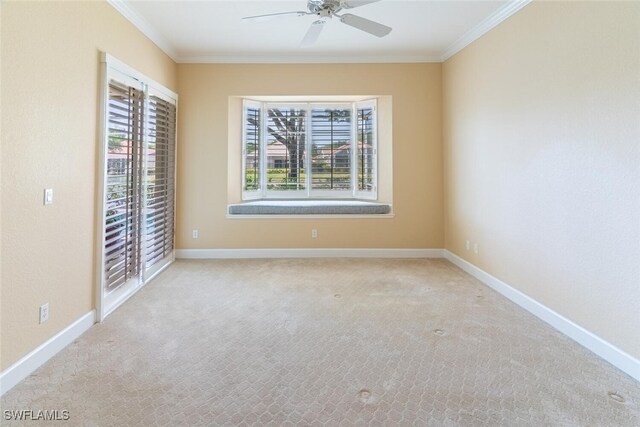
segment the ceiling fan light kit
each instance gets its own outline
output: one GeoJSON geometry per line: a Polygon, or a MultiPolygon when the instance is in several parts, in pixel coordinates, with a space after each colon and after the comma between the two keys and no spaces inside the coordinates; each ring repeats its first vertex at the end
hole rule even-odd
{"type": "Polygon", "coordinates": [[[301,47],[308,47],[314,45],[318,39],[326,21],[334,16],[339,18],[340,22],[362,31],[378,37],[385,37],[392,29],[392,28],[374,21],[355,15],[349,13],[339,14],[343,9],[351,9],[379,1],[381,0],[307,0],[307,6],[308,12],[300,11],[282,12],[262,15],[250,16],[242,18],[243,21],[248,22],[263,21],[288,16],[308,16],[312,15],[319,18],[312,22],[301,43],[301,47]]]}

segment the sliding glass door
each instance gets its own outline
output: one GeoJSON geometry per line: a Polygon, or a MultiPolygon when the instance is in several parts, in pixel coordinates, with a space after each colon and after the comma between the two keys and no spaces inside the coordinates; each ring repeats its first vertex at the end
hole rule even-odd
{"type": "Polygon", "coordinates": [[[110,313],[174,259],[175,161],[176,139],[176,96],[166,89],[147,83],[124,65],[105,55],[105,73],[103,153],[104,163],[100,253],[101,265],[99,292],[97,303],[99,321],[110,313]]]}

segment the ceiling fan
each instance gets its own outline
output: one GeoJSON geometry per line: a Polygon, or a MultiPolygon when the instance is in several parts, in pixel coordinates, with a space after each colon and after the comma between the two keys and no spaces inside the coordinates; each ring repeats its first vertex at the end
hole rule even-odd
{"type": "Polygon", "coordinates": [[[288,16],[303,16],[314,15],[320,18],[313,22],[301,42],[301,47],[311,46],[316,42],[327,20],[335,16],[339,18],[341,22],[350,26],[378,37],[384,37],[393,29],[387,26],[350,13],[338,13],[345,9],[351,9],[379,1],[381,0],[307,0],[307,11],[294,11],[252,16],[241,18],[245,22],[269,20],[270,19],[288,16]]]}

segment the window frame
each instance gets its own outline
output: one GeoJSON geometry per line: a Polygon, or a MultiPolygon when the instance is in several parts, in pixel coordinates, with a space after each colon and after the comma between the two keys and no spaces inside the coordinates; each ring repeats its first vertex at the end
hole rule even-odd
{"type": "Polygon", "coordinates": [[[377,98],[370,98],[362,100],[352,100],[331,102],[317,101],[281,101],[257,100],[249,98],[242,98],[241,145],[241,197],[243,201],[288,199],[293,200],[333,199],[338,200],[362,200],[377,201],[378,173],[378,123],[377,98]],[[329,189],[312,189],[312,147],[313,143],[312,122],[312,111],[319,109],[351,109],[351,120],[349,144],[351,148],[350,159],[350,173],[351,185],[349,190],[329,189]],[[268,189],[268,119],[268,110],[274,108],[292,108],[305,110],[305,150],[302,168],[305,174],[305,188],[301,190],[278,190],[268,189]],[[368,191],[359,190],[358,173],[358,161],[359,157],[358,142],[358,111],[363,108],[372,108],[373,112],[372,139],[373,160],[371,173],[373,184],[373,189],[368,191]],[[260,184],[256,190],[247,190],[246,174],[247,170],[247,110],[253,108],[260,110],[260,135],[259,140],[260,184]]]}

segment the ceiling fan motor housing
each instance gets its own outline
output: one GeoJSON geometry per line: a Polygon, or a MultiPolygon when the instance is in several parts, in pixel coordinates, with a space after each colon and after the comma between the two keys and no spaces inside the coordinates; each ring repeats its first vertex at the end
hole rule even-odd
{"type": "Polygon", "coordinates": [[[309,11],[322,17],[329,17],[342,9],[340,0],[308,0],[307,6],[309,11]]]}

